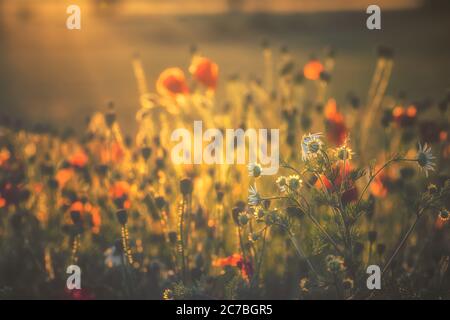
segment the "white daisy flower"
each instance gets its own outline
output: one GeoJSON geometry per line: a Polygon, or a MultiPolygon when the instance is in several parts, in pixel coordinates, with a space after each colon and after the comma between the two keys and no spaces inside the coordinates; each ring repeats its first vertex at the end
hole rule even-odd
{"type": "Polygon", "coordinates": [[[256,188],[256,184],[255,186],[250,186],[249,191],[248,200],[248,204],[254,206],[255,206],[259,205],[262,199],[256,188]]]}
{"type": "Polygon", "coordinates": [[[262,167],[257,163],[249,163],[247,167],[249,176],[256,178],[260,176],[262,172],[262,167]]]}
{"type": "Polygon", "coordinates": [[[322,147],[323,146],[323,142],[321,141],[322,133],[318,133],[312,134],[310,133],[306,135],[303,135],[302,140],[301,146],[302,154],[302,160],[305,161],[313,157],[315,157],[322,147]]]}
{"type": "Polygon", "coordinates": [[[419,141],[418,147],[419,145],[419,147],[416,160],[420,168],[420,169],[424,171],[426,176],[428,177],[428,172],[429,170],[434,171],[435,169],[435,164],[433,160],[436,158],[433,156],[431,151],[431,147],[426,144],[428,143],[426,143],[422,146],[419,141]]]}

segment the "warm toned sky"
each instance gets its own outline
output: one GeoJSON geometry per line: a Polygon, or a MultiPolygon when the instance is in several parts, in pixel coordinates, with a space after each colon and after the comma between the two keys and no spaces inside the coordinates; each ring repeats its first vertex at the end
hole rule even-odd
{"type": "Polygon", "coordinates": [[[284,13],[307,12],[335,11],[350,10],[365,10],[369,4],[376,4],[380,6],[382,10],[398,10],[417,7],[422,4],[425,0],[69,0],[15,0],[13,1],[3,1],[3,4],[8,7],[19,7],[25,3],[40,7],[48,11],[55,10],[62,5],[77,4],[82,6],[86,9],[90,9],[92,3],[100,3],[104,5],[108,3],[117,3],[116,7],[120,9],[121,14],[126,15],[167,14],[210,14],[223,13],[235,9],[244,12],[271,12],[284,13]]]}

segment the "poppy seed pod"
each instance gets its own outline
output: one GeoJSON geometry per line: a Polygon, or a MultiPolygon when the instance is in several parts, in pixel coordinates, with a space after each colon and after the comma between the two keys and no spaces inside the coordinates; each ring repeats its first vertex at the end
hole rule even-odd
{"type": "Polygon", "coordinates": [[[161,210],[166,206],[166,202],[164,198],[165,197],[159,196],[155,198],[155,203],[158,209],[161,210]]]}
{"type": "Polygon", "coordinates": [[[152,151],[153,150],[149,147],[147,146],[143,146],[141,150],[141,154],[145,161],[146,161],[150,158],[152,151]]]}
{"type": "Polygon", "coordinates": [[[127,222],[128,218],[128,214],[126,210],[122,209],[119,209],[116,214],[118,219],[120,223],[120,224],[125,225],[127,222]]]}
{"type": "Polygon", "coordinates": [[[218,190],[217,193],[217,200],[218,202],[222,202],[224,197],[224,192],[222,190],[218,190]]]}
{"type": "Polygon", "coordinates": [[[82,220],[81,222],[81,215],[80,211],[79,211],[73,210],[75,211],[71,211],[70,214],[73,224],[78,225],[76,224],[81,224],[82,220]]]}
{"type": "Polygon", "coordinates": [[[193,190],[193,187],[192,180],[188,178],[185,178],[180,181],[180,189],[181,193],[185,196],[191,194],[193,190]]]}

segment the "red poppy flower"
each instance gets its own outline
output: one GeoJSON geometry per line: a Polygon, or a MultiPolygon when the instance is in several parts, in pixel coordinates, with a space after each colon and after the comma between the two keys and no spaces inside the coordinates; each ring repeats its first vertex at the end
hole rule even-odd
{"type": "Polygon", "coordinates": [[[335,145],[339,146],[343,144],[347,138],[348,132],[347,128],[345,124],[343,115],[337,110],[337,105],[335,99],[329,99],[325,107],[324,113],[325,115],[325,120],[327,139],[335,145]]]}
{"type": "Polygon", "coordinates": [[[324,67],[320,61],[318,60],[311,60],[305,65],[303,71],[305,79],[306,78],[310,80],[317,80],[320,78],[320,74],[324,71],[324,67]]]}
{"type": "Polygon", "coordinates": [[[188,94],[189,90],[184,73],[181,69],[177,68],[168,68],[161,73],[157,81],[156,86],[157,91],[160,95],[176,97],[177,95],[181,95],[188,94]]]}
{"type": "Polygon", "coordinates": [[[339,191],[343,182],[345,177],[345,183],[344,190],[342,194],[341,198],[343,205],[347,205],[348,203],[356,201],[358,198],[358,191],[354,183],[350,178],[350,174],[352,170],[352,166],[349,162],[345,162],[345,171],[343,163],[340,164],[333,168],[333,171],[331,175],[333,178],[321,175],[319,180],[315,183],[316,188],[322,188],[322,182],[328,191],[333,192],[339,191]]]}
{"type": "Polygon", "coordinates": [[[417,108],[413,105],[408,106],[410,107],[404,108],[401,106],[396,106],[392,111],[392,113],[393,119],[397,126],[402,127],[408,126],[414,123],[417,113],[417,108]]]}
{"type": "Polygon", "coordinates": [[[218,65],[209,59],[204,57],[194,57],[190,66],[189,70],[195,80],[199,82],[205,86],[209,89],[215,90],[217,85],[218,76],[219,70],[218,65]]]}
{"type": "Polygon", "coordinates": [[[88,160],[88,157],[84,151],[83,150],[79,150],[70,157],[69,157],[68,161],[72,167],[82,168],[87,164],[88,160]]]}
{"type": "Polygon", "coordinates": [[[239,254],[235,253],[233,255],[223,258],[218,258],[213,261],[212,264],[215,267],[223,267],[227,266],[238,267],[240,270],[243,278],[248,281],[253,274],[253,268],[252,264],[248,261],[244,261],[243,257],[239,254]]]}

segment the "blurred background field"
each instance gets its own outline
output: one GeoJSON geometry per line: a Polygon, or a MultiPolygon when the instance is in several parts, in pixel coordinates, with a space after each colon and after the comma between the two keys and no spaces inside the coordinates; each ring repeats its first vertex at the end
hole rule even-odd
{"type": "MultiPolygon", "coordinates": [[[[287,45],[300,65],[309,60],[311,54],[321,54],[328,45],[337,49],[337,62],[333,77],[340,81],[330,81],[329,94],[342,102],[350,89],[364,100],[375,65],[376,47],[381,44],[394,47],[396,60],[393,75],[387,94],[396,96],[403,91],[409,99],[439,99],[449,87],[450,79],[450,13],[448,1],[431,0],[357,1],[344,0],[298,1],[293,0],[273,1],[184,1],[177,0],[155,1],[148,0],[102,1],[2,0],[0,5],[0,112],[30,122],[49,122],[57,126],[82,127],[87,116],[110,100],[115,100],[118,114],[125,132],[133,133],[135,113],[139,105],[137,90],[131,66],[131,60],[134,53],[140,54],[148,80],[150,91],[154,91],[154,83],[161,71],[170,66],[189,66],[189,48],[195,44],[220,66],[219,82],[238,72],[244,79],[260,73],[262,61],[260,46],[262,39],[268,39],[275,48],[287,45]],[[368,31],[365,26],[367,3],[380,4],[382,11],[382,31],[368,31]],[[65,26],[67,4],[78,3],[82,11],[82,31],[68,31],[65,26]]],[[[223,87],[219,83],[218,95],[223,94],[223,87]]]]}
{"type": "MultiPolygon", "coordinates": [[[[446,299],[450,297],[449,129],[450,83],[450,4],[439,0],[276,0],[126,0],[0,0],[0,298],[71,299],[115,298],[122,299],[258,299],[352,299],[373,298],[366,285],[366,266],[376,264],[383,268],[383,289],[374,298],[446,299]],[[206,128],[279,128],[281,140],[269,135],[271,153],[280,148],[280,169],[276,176],[261,176],[261,164],[181,164],[173,160],[171,133],[180,128],[190,129],[194,120],[202,120],[206,128]],[[66,290],[66,266],[77,263],[83,270],[83,290],[66,290]],[[378,4],[382,10],[382,30],[370,31],[366,29],[367,5],[378,4]],[[71,4],[81,5],[81,31],[66,30],[66,7],[71,4]]],[[[229,139],[242,147],[246,141],[229,139]]]]}

